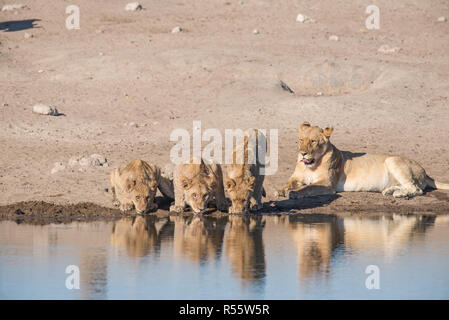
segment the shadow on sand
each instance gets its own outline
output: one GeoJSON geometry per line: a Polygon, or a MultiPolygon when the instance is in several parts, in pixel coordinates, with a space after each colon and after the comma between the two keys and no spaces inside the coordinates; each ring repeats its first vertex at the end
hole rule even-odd
{"type": "Polygon", "coordinates": [[[11,32],[18,31],[35,28],[40,28],[34,24],[37,21],[42,21],[39,19],[29,19],[27,20],[18,20],[12,21],[0,22],[0,30],[4,30],[6,32],[11,32]]]}

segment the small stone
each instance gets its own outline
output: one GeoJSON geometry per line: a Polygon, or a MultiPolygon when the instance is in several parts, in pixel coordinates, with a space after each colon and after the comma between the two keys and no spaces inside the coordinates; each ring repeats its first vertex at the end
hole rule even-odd
{"type": "Polygon", "coordinates": [[[141,5],[137,2],[131,2],[133,3],[129,3],[125,6],[125,10],[128,11],[136,11],[141,10],[143,9],[141,5]]]}
{"type": "Polygon", "coordinates": [[[55,116],[59,115],[59,113],[57,109],[43,104],[38,104],[34,106],[33,107],[33,112],[38,114],[55,116]]]}
{"type": "Polygon", "coordinates": [[[447,18],[443,16],[440,17],[436,20],[439,22],[446,22],[447,20],[447,18]]]}
{"type": "Polygon", "coordinates": [[[254,29],[253,32],[253,34],[258,34],[261,32],[257,29],[254,29]]]}
{"type": "Polygon", "coordinates": [[[8,107],[8,103],[3,103],[3,105],[2,103],[3,107],[8,107]]]}
{"type": "Polygon", "coordinates": [[[39,72],[37,73],[43,73],[45,71],[41,69],[37,71],[39,72]]]}
{"type": "Polygon", "coordinates": [[[54,174],[60,171],[66,170],[65,169],[65,167],[63,163],[61,162],[56,162],[54,165],[53,169],[51,170],[51,174],[54,174]]]}
{"type": "Polygon", "coordinates": [[[329,38],[330,41],[339,41],[339,37],[336,35],[331,35],[329,38]]]}
{"type": "Polygon", "coordinates": [[[300,23],[315,23],[315,20],[307,16],[300,13],[300,14],[297,15],[296,21],[300,23]]]}
{"type": "Polygon", "coordinates": [[[27,32],[24,34],[24,38],[27,39],[35,37],[34,36],[34,35],[27,32]]]}
{"type": "Polygon", "coordinates": [[[105,166],[103,165],[107,164],[107,160],[103,155],[97,154],[93,154],[89,156],[92,159],[95,166],[105,166]]]}
{"type": "Polygon", "coordinates": [[[73,167],[79,164],[79,162],[77,161],[79,161],[81,157],[73,156],[75,157],[71,157],[68,162],[68,165],[71,167],[73,167]]]}
{"type": "Polygon", "coordinates": [[[306,20],[306,16],[302,14],[298,14],[296,20],[298,22],[302,23],[306,20]]]}
{"type": "Polygon", "coordinates": [[[244,3],[245,2],[240,0],[238,3],[239,5],[243,5],[244,3]]]}
{"type": "Polygon", "coordinates": [[[93,167],[97,166],[108,167],[107,159],[102,155],[98,154],[93,154],[89,156],[84,156],[78,160],[78,164],[83,167],[89,167],[89,166],[93,167]]]}
{"type": "Polygon", "coordinates": [[[317,92],[316,94],[317,96],[321,96],[324,94],[321,92],[317,92]]]}
{"type": "Polygon", "coordinates": [[[99,56],[103,56],[104,55],[102,51],[101,53],[100,51],[99,56]]]}
{"type": "Polygon", "coordinates": [[[137,128],[140,126],[138,124],[134,122],[130,122],[129,124],[128,122],[128,126],[137,128]]]}
{"type": "Polygon", "coordinates": [[[179,26],[174,27],[171,31],[171,33],[178,33],[182,31],[182,28],[179,26]]]}
{"type": "Polygon", "coordinates": [[[400,49],[399,47],[390,47],[390,46],[386,44],[379,47],[378,52],[387,54],[394,53],[398,52],[400,49]]]}
{"type": "Polygon", "coordinates": [[[12,11],[26,8],[26,5],[22,4],[12,4],[8,5],[4,5],[2,8],[2,11],[12,11]]]}

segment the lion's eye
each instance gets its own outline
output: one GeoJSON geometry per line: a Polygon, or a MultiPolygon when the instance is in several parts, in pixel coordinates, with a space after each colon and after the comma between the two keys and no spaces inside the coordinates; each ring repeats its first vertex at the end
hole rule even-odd
{"type": "Polygon", "coordinates": [[[139,201],[141,198],[140,196],[136,196],[135,199],[139,201]]]}
{"type": "Polygon", "coordinates": [[[318,142],[315,140],[310,141],[313,143],[314,143],[318,142]]]}
{"type": "Polygon", "coordinates": [[[144,199],[147,201],[149,201],[150,197],[151,196],[148,196],[144,199]]]}
{"type": "Polygon", "coordinates": [[[197,194],[195,193],[192,194],[193,198],[197,198],[197,194]]]}
{"type": "Polygon", "coordinates": [[[204,196],[203,194],[203,199],[206,199],[207,198],[207,194],[205,194],[204,196]]]}

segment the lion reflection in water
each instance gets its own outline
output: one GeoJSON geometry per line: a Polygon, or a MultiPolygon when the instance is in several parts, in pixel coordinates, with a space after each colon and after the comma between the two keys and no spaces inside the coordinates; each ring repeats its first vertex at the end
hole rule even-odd
{"type": "Polygon", "coordinates": [[[419,238],[423,237],[427,228],[434,224],[435,216],[411,216],[394,214],[392,215],[383,215],[372,217],[340,217],[328,215],[316,216],[292,216],[284,218],[296,244],[298,255],[298,275],[301,281],[329,275],[334,250],[344,244],[344,251],[361,251],[370,250],[381,257],[386,261],[390,261],[406,247],[419,238]]]}
{"type": "Polygon", "coordinates": [[[225,243],[225,250],[227,258],[231,265],[231,269],[234,275],[241,279],[250,281],[264,279],[266,270],[265,263],[264,245],[262,235],[265,224],[265,217],[256,215],[254,216],[229,216],[230,223],[225,243]]]}
{"type": "Polygon", "coordinates": [[[111,246],[114,247],[125,248],[129,256],[141,257],[155,252],[160,248],[162,235],[166,233],[170,233],[170,224],[168,218],[159,218],[155,216],[145,216],[137,215],[131,218],[125,218],[114,222],[110,238],[111,246]]]}
{"type": "Polygon", "coordinates": [[[220,217],[209,217],[205,216],[201,217],[193,216],[171,216],[170,219],[174,224],[174,252],[178,257],[183,256],[187,257],[190,259],[201,263],[210,260],[214,260],[220,257],[225,229],[228,220],[228,216],[220,217]]]}

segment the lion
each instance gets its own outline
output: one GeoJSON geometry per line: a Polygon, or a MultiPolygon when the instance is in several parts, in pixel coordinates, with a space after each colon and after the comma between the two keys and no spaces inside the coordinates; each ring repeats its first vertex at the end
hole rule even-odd
{"type": "Polygon", "coordinates": [[[337,149],[330,141],[330,137],[333,131],[332,127],[321,128],[312,125],[308,122],[303,122],[299,128],[299,151],[297,163],[294,172],[284,187],[278,191],[278,196],[286,196],[286,193],[292,191],[289,197],[294,198],[331,194],[344,191],[355,192],[381,192],[384,196],[391,195],[396,198],[410,198],[421,195],[426,188],[441,189],[449,190],[449,184],[438,182],[428,176],[423,167],[416,162],[404,157],[379,154],[354,153],[337,149]]]}
{"type": "Polygon", "coordinates": [[[210,203],[214,200],[217,209],[226,213],[228,207],[224,193],[222,169],[219,164],[214,163],[206,164],[203,160],[197,161],[192,157],[189,164],[180,164],[176,165],[173,176],[175,202],[170,208],[170,212],[182,213],[188,204],[195,214],[203,213],[207,208],[210,203]]]}
{"type": "Polygon", "coordinates": [[[173,188],[173,182],[169,179],[163,176],[160,169],[157,165],[151,164],[141,160],[132,160],[127,166],[114,169],[110,175],[110,184],[113,197],[113,204],[118,207],[123,211],[135,209],[138,214],[142,214],[147,212],[156,210],[158,207],[154,200],[158,188],[164,197],[174,199],[173,188]]]}
{"type": "Polygon", "coordinates": [[[262,132],[256,129],[252,129],[245,132],[243,144],[237,145],[233,151],[233,163],[226,166],[225,190],[232,204],[229,209],[229,213],[247,213],[248,210],[255,211],[262,209],[262,196],[267,197],[263,187],[264,175],[260,174],[260,162],[258,149],[259,143],[265,143],[265,151],[266,149],[266,139],[262,132]]]}

